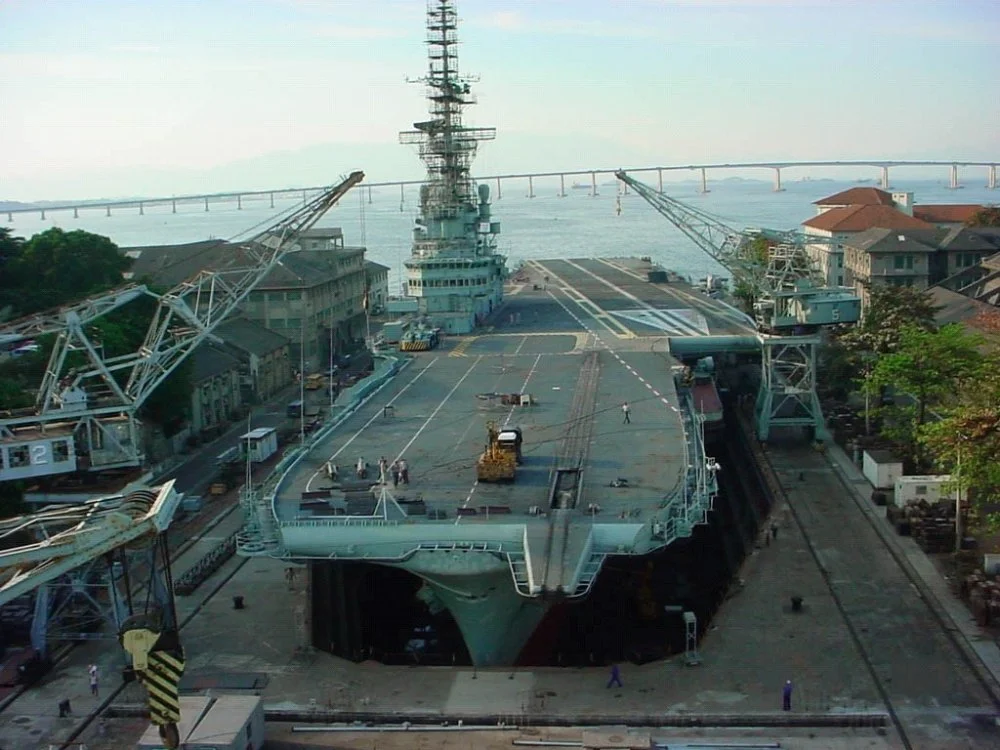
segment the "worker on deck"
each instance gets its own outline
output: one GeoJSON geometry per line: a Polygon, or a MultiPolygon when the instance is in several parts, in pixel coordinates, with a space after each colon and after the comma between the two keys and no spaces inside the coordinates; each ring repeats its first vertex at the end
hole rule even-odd
{"type": "Polygon", "coordinates": [[[409,484],[408,464],[405,459],[400,459],[399,464],[400,480],[402,484],[407,485],[409,484]]]}
{"type": "Polygon", "coordinates": [[[397,487],[399,483],[400,479],[400,464],[399,460],[395,460],[392,464],[390,469],[392,478],[393,487],[397,487]]]}
{"type": "Polygon", "coordinates": [[[630,407],[628,402],[624,402],[622,406],[622,410],[624,418],[623,423],[626,424],[630,424],[630,407]]]}
{"type": "Polygon", "coordinates": [[[359,457],[356,466],[356,474],[358,479],[365,479],[367,472],[367,465],[365,462],[363,457],[359,457]]]}

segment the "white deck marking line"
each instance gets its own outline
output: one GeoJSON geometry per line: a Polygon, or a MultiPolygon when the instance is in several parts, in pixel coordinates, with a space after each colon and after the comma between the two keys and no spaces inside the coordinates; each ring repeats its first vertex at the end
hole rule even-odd
{"type": "MultiPolygon", "coordinates": [[[[548,295],[558,304],[583,328],[594,335],[597,340],[603,343],[600,334],[593,330],[580,318],[574,313],[553,293],[549,290],[548,295]]],[[[627,365],[617,352],[612,350],[611,352],[618,362],[629,369],[634,375],[634,371],[630,365],[627,365]]],[[[674,406],[670,405],[669,401],[665,397],[659,399],[675,413],[679,415],[679,410],[674,406]]]]}
{"type": "Polygon", "coordinates": [[[527,336],[524,336],[521,341],[518,345],[513,354],[516,356],[520,354],[520,352],[527,340],[527,336]]]}
{"type": "Polygon", "coordinates": [[[397,455],[395,460],[400,460],[408,449],[417,439],[427,426],[450,399],[454,393],[471,373],[474,368],[480,363],[483,358],[480,354],[472,364],[428,417],[410,440],[397,455]]]}
{"type": "Polygon", "coordinates": [[[649,383],[644,383],[647,389],[652,390],[652,385],[649,383]]]}
{"type": "MultiPolygon", "coordinates": [[[[751,332],[756,332],[753,326],[744,319],[737,316],[743,313],[708,296],[700,296],[672,287],[668,290],[660,287],[661,291],[668,296],[678,295],[691,303],[696,310],[700,305],[727,319],[739,327],[751,332]]],[[[594,259],[640,281],[647,281],[644,277],[628,268],[621,266],[600,258],[594,259]]]]}
{"type": "Polygon", "coordinates": [[[654,389],[653,388],[653,392],[656,397],[661,397],[661,393],[658,391],[654,389]]]}
{"type": "Polygon", "coordinates": [[[650,312],[659,317],[660,310],[618,286],[612,282],[594,273],[588,269],[570,260],[562,260],[566,263],[580,271],[590,276],[621,295],[631,300],[645,310],[650,312]]]}
{"type": "MultiPolygon", "coordinates": [[[[529,371],[522,385],[520,392],[523,393],[525,390],[543,355],[539,354],[529,371]]],[[[474,482],[464,502],[462,508],[467,507],[479,483],[478,477],[474,482]]],[[[505,426],[508,424],[517,406],[512,406],[503,424],[505,426]]],[[[461,517],[456,518],[455,526],[459,524],[461,517]]]]}
{"type": "MultiPolygon", "coordinates": [[[[529,260],[527,263],[535,268],[540,272],[554,278],[562,287],[562,291],[581,308],[590,308],[588,311],[590,316],[618,338],[635,338],[636,336],[634,332],[614,317],[609,315],[606,311],[545,266],[535,260],[529,260]],[[612,329],[611,322],[619,329],[620,333],[612,329]]],[[[582,323],[576,316],[571,314],[577,321],[582,323]]]]}
{"type": "Polygon", "coordinates": [[[646,380],[641,376],[638,376],[638,380],[642,383],[646,384],[646,380]]]}
{"type": "MultiPolygon", "coordinates": [[[[310,491],[312,483],[324,470],[326,463],[332,461],[336,458],[360,436],[374,421],[380,417],[383,412],[380,408],[368,421],[322,464],[320,468],[311,476],[307,482],[305,490],[310,491]]],[[[429,363],[390,400],[382,406],[392,405],[441,358],[437,356],[429,363]]]]}

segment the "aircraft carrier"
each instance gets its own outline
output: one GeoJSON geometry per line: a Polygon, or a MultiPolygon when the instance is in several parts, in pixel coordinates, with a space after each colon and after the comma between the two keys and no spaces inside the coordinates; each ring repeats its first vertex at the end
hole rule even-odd
{"type": "MultiPolygon", "coordinates": [[[[406,570],[424,582],[417,595],[431,611],[447,609],[458,625],[472,661],[478,665],[513,664],[553,604],[587,595],[609,555],[644,556],[691,535],[706,520],[717,492],[716,463],[704,444],[704,417],[695,404],[682,367],[669,353],[671,347],[708,351],[734,339],[755,340],[741,313],[696,291],[687,282],[652,283],[643,260],[536,260],[517,273],[494,323],[471,335],[447,339],[440,349],[407,356],[407,365],[330,432],[293,460],[262,499],[267,516],[257,526],[259,536],[273,535],[267,554],[300,561],[367,562],[406,570]],[[522,460],[511,483],[477,481],[477,460],[484,452],[488,423],[523,431],[522,460]],[[409,463],[409,484],[396,486],[376,468],[381,458],[409,463]],[[354,470],[359,458],[372,467],[367,479],[359,481],[354,470]],[[328,477],[327,464],[337,466],[337,480],[328,477]],[[630,404],[628,424],[622,405],[630,404]]],[[[342,578],[324,583],[313,573],[313,632],[327,628],[330,642],[356,642],[363,627],[354,599],[360,593],[342,578]]]]}
{"type": "Polygon", "coordinates": [[[430,0],[427,12],[428,73],[425,78],[430,117],[401,134],[401,142],[416,145],[427,168],[406,279],[409,331],[396,354],[385,357],[363,392],[341,394],[342,414],[278,467],[272,480],[244,497],[248,521],[239,552],[310,563],[313,643],[321,648],[357,659],[371,652],[372,631],[404,630],[389,639],[418,652],[433,647],[434,627],[412,625],[413,612],[451,613],[472,664],[514,664],[555,603],[587,597],[608,556],[647,556],[691,535],[707,518],[717,492],[717,463],[704,447],[705,420],[717,425],[722,415],[718,398],[707,398],[704,366],[697,379],[670,355],[696,359],[718,351],[761,350],[750,318],[694,289],[689,283],[642,260],[531,260],[510,275],[496,244],[501,224],[492,216],[488,185],[475,185],[469,169],[478,143],[493,138],[496,130],[463,125],[462,110],[474,101],[469,80],[458,75],[456,10],[452,0],[430,0]],[[489,481],[500,446],[490,435],[507,430],[520,436],[519,465],[504,468],[506,482],[489,481]],[[419,589],[375,585],[370,565],[406,571],[421,583],[419,589]],[[406,461],[410,481],[396,487],[379,465],[406,461]],[[373,468],[365,479],[351,471],[360,462],[373,468]],[[430,349],[444,335],[444,347],[430,349]]]}

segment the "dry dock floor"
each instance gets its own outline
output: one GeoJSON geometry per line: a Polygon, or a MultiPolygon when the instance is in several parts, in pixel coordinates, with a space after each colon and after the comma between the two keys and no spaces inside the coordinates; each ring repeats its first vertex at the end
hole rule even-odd
{"type": "MultiPolygon", "coordinates": [[[[882,554],[833,471],[809,453],[775,451],[771,457],[839,595],[835,600],[795,518],[783,508],[777,509],[778,539],[756,550],[748,560],[737,584],[700,645],[701,665],[689,668],[679,659],[640,666],[623,666],[623,689],[606,689],[606,669],[498,669],[387,667],[372,663],[355,664],[303,648],[306,616],[303,579],[287,582],[284,564],[264,559],[234,560],[216,575],[218,582],[235,572],[184,631],[189,673],[209,683],[256,674],[267,677],[262,693],[267,707],[332,709],[397,714],[436,712],[457,716],[489,711],[507,714],[511,723],[531,725],[533,714],[616,714],[623,719],[660,714],[780,714],[781,686],[787,678],[795,682],[793,713],[886,712],[886,703],[845,622],[844,608],[858,629],[873,666],[915,748],[996,748],[997,732],[983,716],[990,702],[940,629],[922,609],[919,595],[903,580],[891,557],[882,554]],[[790,595],[803,596],[804,612],[791,613],[790,595]],[[246,596],[246,610],[233,610],[232,596],[246,596]]],[[[652,732],[655,737],[781,741],[783,747],[824,748],[905,748],[891,724],[884,729],[665,730],[652,732]]],[[[510,747],[511,732],[496,737],[440,734],[402,735],[292,735],[287,725],[275,725],[273,738],[329,747],[510,747]]],[[[95,727],[82,738],[88,748],[119,747],[143,725],[135,720],[108,720],[102,738],[95,727]]],[[[217,581],[209,580],[201,592],[180,602],[182,618],[196,606],[217,581]]],[[[141,702],[139,689],[129,687],[120,702],[141,702]]],[[[565,736],[561,730],[541,730],[548,739],[565,736]]],[[[39,745],[6,743],[5,750],[39,745]]]]}

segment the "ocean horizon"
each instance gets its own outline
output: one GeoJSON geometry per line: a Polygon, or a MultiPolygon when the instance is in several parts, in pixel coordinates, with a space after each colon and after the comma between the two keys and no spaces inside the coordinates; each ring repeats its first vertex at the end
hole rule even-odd
{"type": "MultiPolygon", "coordinates": [[[[541,178],[534,180],[534,198],[527,197],[527,180],[504,180],[501,197],[496,197],[496,182],[484,182],[491,187],[492,214],[501,224],[499,247],[511,267],[524,260],[560,257],[603,257],[648,256],[655,262],[691,278],[728,273],[678,229],[636,194],[619,195],[616,183],[599,182],[596,196],[567,182],[565,197],[559,197],[559,178],[541,178]]],[[[38,213],[13,214],[13,220],[1,223],[15,234],[26,238],[52,227],[85,230],[107,236],[120,247],[186,243],[215,238],[243,239],[253,227],[259,232],[274,219],[301,205],[301,199],[276,200],[274,209],[264,196],[256,200],[244,199],[242,210],[234,202],[213,204],[207,212],[199,204],[180,204],[174,214],[169,206],[147,206],[143,216],[134,208],[115,209],[109,218],[102,205],[80,210],[78,219],[69,211],[47,211],[43,221],[38,213]]],[[[816,214],[814,201],[852,187],[878,187],[875,180],[798,179],[783,182],[783,192],[774,192],[770,181],[738,177],[709,181],[709,193],[699,193],[700,180],[664,182],[666,194],[715,217],[737,230],[751,227],[790,230],[816,214]]],[[[367,246],[367,258],[390,268],[390,293],[399,293],[404,261],[409,255],[413,224],[417,214],[417,186],[397,187],[366,188],[362,183],[321,219],[317,226],[342,228],[347,246],[367,246]]],[[[969,178],[961,189],[950,189],[946,180],[899,180],[890,190],[914,193],[915,203],[997,204],[1000,194],[969,178]]],[[[638,178],[655,188],[655,173],[638,178]]]]}

